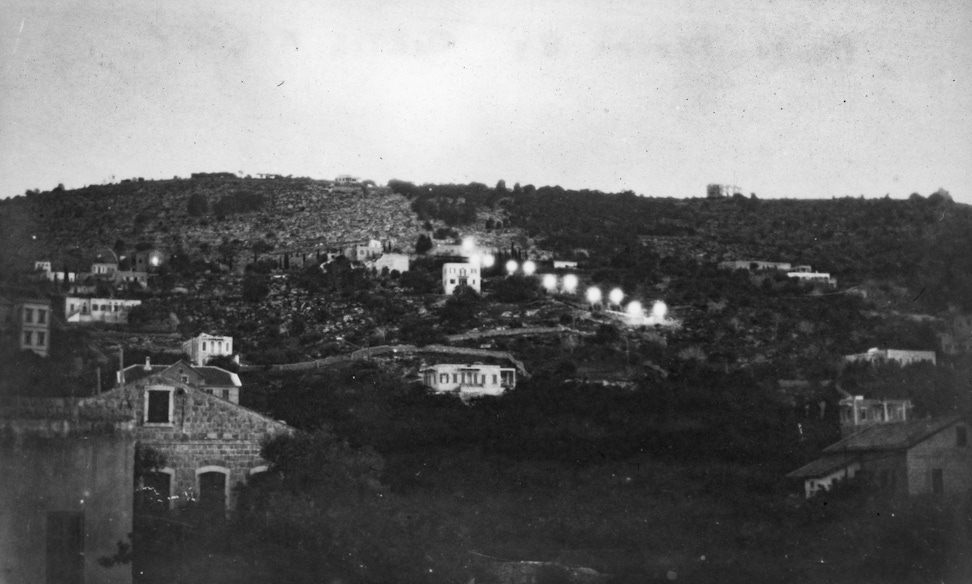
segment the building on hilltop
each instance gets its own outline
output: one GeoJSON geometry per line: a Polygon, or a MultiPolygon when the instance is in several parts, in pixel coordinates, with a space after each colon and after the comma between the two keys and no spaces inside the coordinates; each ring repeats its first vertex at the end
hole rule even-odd
{"type": "Polygon", "coordinates": [[[357,185],[360,181],[358,177],[353,176],[351,175],[343,174],[337,176],[334,181],[335,184],[341,186],[357,185]]]}
{"type": "Polygon", "coordinates": [[[910,400],[904,399],[866,399],[862,396],[849,396],[840,400],[839,405],[841,433],[845,436],[858,431],[863,428],[878,424],[902,422],[911,419],[912,404],[910,400]]]}
{"type": "Polygon", "coordinates": [[[457,364],[439,364],[428,367],[420,371],[424,384],[436,392],[447,393],[457,393],[462,397],[473,397],[487,395],[500,395],[506,391],[515,387],[516,381],[516,368],[506,368],[496,365],[485,365],[481,363],[476,363],[471,365],[457,364]]]}
{"type": "Polygon", "coordinates": [[[5,342],[13,344],[23,350],[30,350],[43,357],[48,356],[50,342],[51,306],[50,300],[33,298],[11,298],[0,297],[0,338],[5,342]]]}
{"type": "Polygon", "coordinates": [[[221,356],[233,357],[233,338],[229,336],[217,336],[201,333],[201,334],[184,342],[182,345],[183,352],[190,357],[191,363],[195,366],[204,366],[212,357],[221,356]]]}
{"type": "Polygon", "coordinates": [[[721,184],[709,184],[706,191],[707,195],[707,198],[718,198],[729,197],[741,194],[741,188],[735,185],[721,184]]]}
{"type": "Polygon", "coordinates": [[[206,365],[200,366],[194,366],[181,360],[171,365],[152,365],[147,357],[145,364],[138,364],[127,367],[119,374],[118,383],[130,383],[149,376],[155,375],[189,385],[196,389],[223,399],[235,404],[239,404],[239,393],[242,386],[241,380],[237,374],[219,367],[206,365]]]}
{"type": "Polygon", "coordinates": [[[553,260],[553,269],[577,269],[578,264],[576,261],[564,260],[553,260]]]}
{"type": "Polygon", "coordinates": [[[67,296],[65,300],[65,320],[69,323],[86,323],[99,322],[117,324],[127,324],[129,311],[136,306],[142,305],[140,300],[109,298],[92,298],[73,296],[67,296]]]}
{"type": "Polygon", "coordinates": [[[825,448],[822,457],[788,474],[787,477],[803,479],[806,498],[830,490],[836,482],[853,478],[866,480],[868,488],[893,496],[932,494],[937,495],[965,495],[972,481],[972,449],[969,445],[969,421],[961,417],[905,421],[868,426],[825,448]]]}
{"type": "Polygon", "coordinates": [[[474,289],[477,293],[481,292],[481,275],[479,265],[468,263],[444,263],[442,269],[442,282],[444,294],[452,296],[457,288],[465,286],[474,289]]]}
{"type": "Polygon", "coordinates": [[[114,389],[87,399],[92,402],[103,403],[121,411],[130,410],[134,418],[136,438],[142,446],[160,452],[165,458],[167,466],[145,477],[145,485],[160,493],[170,508],[193,500],[204,509],[222,513],[235,507],[236,486],[249,481],[255,475],[266,470],[269,462],[261,457],[261,445],[270,437],[293,432],[292,427],[205,391],[206,383],[193,376],[201,370],[218,369],[213,367],[192,368],[188,363],[180,362],[160,371],[151,365],[124,369],[124,383],[114,389]]]}
{"type": "Polygon", "coordinates": [[[902,366],[920,362],[929,362],[934,365],[936,362],[936,355],[934,351],[917,351],[871,348],[867,352],[858,354],[845,355],[844,360],[848,362],[865,362],[875,364],[891,361],[897,362],[902,366]]]}
{"type": "Polygon", "coordinates": [[[35,261],[34,269],[37,279],[44,279],[51,282],[62,283],[67,282],[72,283],[76,281],[78,273],[65,270],[56,271],[52,269],[52,263],[49,261],[35,261]]]}
{"type": "Polygon", "coordinates": [[[0,579],[4,582],[41,582],[103,584],[129,584],[132,580],[131,563],[107,565],[99,560],[115,557],[121,543],[131,543],[135,446],[134,421],[132,414],[121,409],[105,408],[86,399],[62,398],[4,398],[0,403],[0,467],[4,475],[0,483],[0,579]]]}

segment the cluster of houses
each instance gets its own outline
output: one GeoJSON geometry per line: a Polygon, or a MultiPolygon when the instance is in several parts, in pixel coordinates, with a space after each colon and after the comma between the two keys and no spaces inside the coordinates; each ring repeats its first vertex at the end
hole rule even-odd
{"type": "Polygon", "coordinates": [[[835,288],[838,282],[829,273],[821,272],[815,272],[810,265],[796,265],[786,262],[773,262],[754,260],[733,260],[720,262],[717,266],[721,269],[732,270],[746,270],[750,272],[773,271],[785,272],[787,276],[804,282],[819,284],[835,288]]]}

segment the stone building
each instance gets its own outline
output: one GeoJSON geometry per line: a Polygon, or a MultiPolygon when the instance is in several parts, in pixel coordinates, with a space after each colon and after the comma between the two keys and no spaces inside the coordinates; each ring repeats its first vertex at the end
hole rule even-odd
{"type": "Polygon", "coordinates": [[[65,298],[65,320],[69,323],[81,323],[100,322],[118,324],[126,324],[128,320],[128,314],[132,307],[141,305],[141,300],[110,298],[96,298],[69,296],[65,298]]]}
{"type": "Polygon", "coordinates": [[[49,300],[36,298],[21,298],[11,299],[0,296],[0,337],[7,342],[13,342],[22,350],[30,350],[45,358],[48,354],[50,343],[51,308],[49,300]]]}
{"type": "Polygon", "coordinates": [[[124,384],[89,400],[112,404],[121,411],[131,408],[134,414],[136,439],[145,447],[159,451],[166,458],[166,466],[144,480],[164,496],[171,508],[191,500],[211,509],[228,510],[235,506],[235,486],[248,481],[251,476],[266,470],[268,462],[260,456],[262,443],[269,437],[292,432],[290,427],[197,387],[187,372],[190,366],[182,361],[159,373],[153,369],[140,376],[127,369],[124,384]]]}
{"type": "Polygon", "coordinates": [[[467,286],[473,289],[478,293],[481,292],[481,275],[479,265],[468,263],[444,263],[442,269],[442,282],[444,295],[452,295],[459,286],[467,286]]]}
{"type": "Polygon", "coordinates": [[[457,393],[463,397],[472,397],[486,395],[499,395],[510,389],[514,388],[516,383],[516,368],[506,368],[496,365],[485,365],[481,363],[476,363],[471,365],[459,364],[439,364],[428,367],[420,371],[424,384],[437,392],[450,393],[457,393]]]}
{"type": "Polygon", "coordinates": [[[104,276],[111,277],[118,269],[118,264],[114,262],[94,262],[91,267],[91,273],[95,276],[104,276]]]}
{"type": "Polygon", "coordinates": [[[709,184],[706,191],[707,195],[707,198],[718,198],[729,197],[741,194],[741,188],[735,185],[723,184],[709,184]]]}
{"type": "Polygon", "coordinates": [[[183,352],[190,357],[191,363],[195,366],[202,366],[206,364],[211,357],[222,356],[232,357],[233,353],[233,338],[228,336],[217,336],[201,333],[201,334],[184,342],[182,345],[183,352]]]}
{"type": "Polygon", "coordinates": [[[824,449],[822,457],[788,474],[788,477],[803,479],[806,498],[831,489],[836,481],[857,477],[868,481],[868,487],[891,496],[931,494],[938,495],[964,495],[972,484],[972,449],[969,445],[969,421],[961,417],[953,417],[871,425],[824,449]]]}
{"type": "Polygon", "coordinates": [[[773,262],[757,260],[733,260],[718,263],[718,268],[732,270],[743,269],[751,271],[778,270],[783,271],[795,271],[791,263],[785,262],[773,262]]]}
{"type": "Polygon", "coordinates": [[[345,256],[352,261],[364,262],[376,259],[380,257],[384,250],[384,244],[380,241],[375,239],[371,239],[366,242],[358,244],[348,247],[345,251],[345,256]]]}
{"type": "Polygon", "coordinates": [[[9,583],[126,584],[132,581],[131,563],[122,563],[108,566],[98,560],[112,558],[119,550],[119,544],[129,545],[132,528],[134,464],[134,423],[131,413],[82,399],[5,398],[0,405],[0,544],[0,581],[9,583]]]}

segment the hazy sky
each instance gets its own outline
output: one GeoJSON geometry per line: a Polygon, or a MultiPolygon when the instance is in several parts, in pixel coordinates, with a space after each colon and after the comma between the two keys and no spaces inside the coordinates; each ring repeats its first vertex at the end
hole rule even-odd
{"type": "Polygon", "coordinates": [[[690,2],[537,0],[454,2],[232,0],[227,2],[108,0],[0,0],[0,198],[63,183],[69,188],[132,177],[163,178],[215,171],[289,174],[327,179],[346,172],[382,183],[393,177],[418,182],[516,182],[679,197],[702,196],[708,182],[730,183],[763,197],[893,196],[947,188],[956,200],[972,204],[972,3],[967,0],[711,1],[690,2]]]}

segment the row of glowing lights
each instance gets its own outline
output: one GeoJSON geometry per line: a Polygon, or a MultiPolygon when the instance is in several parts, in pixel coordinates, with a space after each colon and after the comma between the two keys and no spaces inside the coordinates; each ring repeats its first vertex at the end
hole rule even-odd
{"type": "MultiPolygon", "coordinates": [[[[652,306],[651,317],[656,323],[664,320],[667,314],[667,305],[661,301],[657,301],[652,306]]],[[[570,294],[575,293],[578,283],[577,275],[569,274],[563,277],[562,286],[564,292],[570,294]]],[[[641,302],[634,300],[627,304],[626,312],[630,317],[644,318],[645,314],[641,302]]],[[[480,264],[486,268],[492,267],[495,262],[494,256],[487,254],[474,254],[471,259],[475,263],[480,264]]],[[[599,304],[602,299],[602,292],[598,287],[592,286],[587,289],[586,295],[588,302],[592,305],[599,304]]],[[[609,294],[610,304],[620,307],[624,297],[623,291],[619,288],[613,288],[609,294]]],[[[545,274],[542,279],[542,285],[549,291],[554,291],[557,287],[557,277],[553,274],[545,274]]],[[[528,276],[532,276],[536,270],[536,263],[528,259],[522,266],[523,273],[528,276]]],[[[511,277],[520,267],[516,261],[511,259],[504,266],[511,277]]],[[[471,238],[465,238],[462,245],[465,252],[472,252],[475,248],[475,241],[471,238]]]]}
{"type": "MultiPolygon", "coordinates": [[[[656,323],[664,320],[667,314],[667,307],[665,303],[659,300],[652,305],[651,316],[656,323]]],[[[636,318],[645,318],[645,313],[641,302],[634,300],[628,303],[625,310],[628,316],[636,318]]],[[[565,293],[572,294],[576,292],[578,281],[577,275],[567,274],[562,278],[562,288],[565,293]]],[[[593,285],[586,290],[586,298],[591,305],[600,304],[603,298],[601,289],[593,285]]],[[[613,288],[608,295],[610,305],[621,307],[624,297],[623,291],[619,288],[613,288]]],[[[555,274],[545,274],[542,279],[542,284],[549,292],[557,289],[558,280],[555,274]]],[[[529,260],[524,262],[522,268],[525,275],[530,276],[534,274],[536,269],[535,263],[529,260]]],[[[520,266],[515,260],[509,260],[505,266],[509,275],[513,275],[520,266]]],[[[483,256],[483,263],[484,267],[490,267],[493,262],[485,260],[487,257],[491,260],[491,256],[483,256]]]]}

